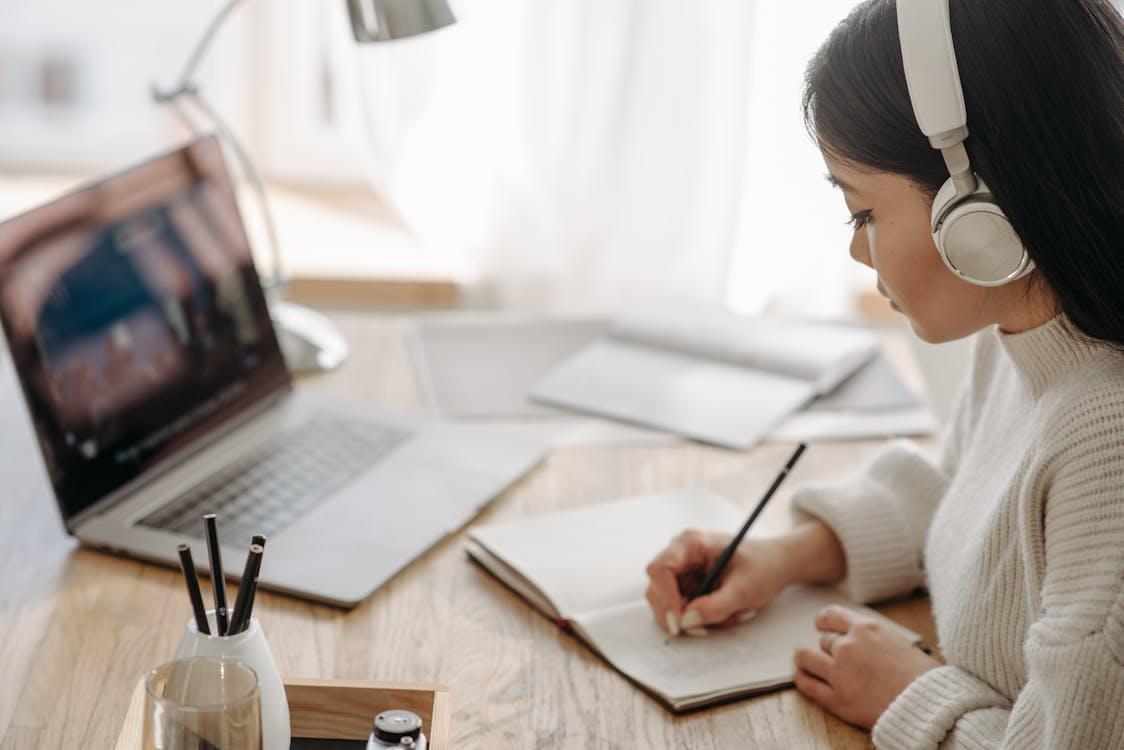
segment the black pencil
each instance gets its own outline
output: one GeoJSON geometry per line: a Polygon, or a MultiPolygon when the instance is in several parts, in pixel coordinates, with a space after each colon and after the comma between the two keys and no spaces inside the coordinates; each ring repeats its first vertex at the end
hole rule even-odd
{"type": "Polygon", "coordinates": [[[695,599],[711,592],[718,581],[727,565],[752,525],[760,514],[777,489],[789,473],[806,448],[805,444],[801,442],[771,486],[752,512],[738,533],[724,550],[705,577],[700,585],[691,598],[695,599]]]}
{"type": "Polygon", "coordinates": [[[250,594],[259,574],[261,561],[264,548],[259,544],[252,544],[249,551],[235,601],[230,624],[229,634],[234,635],[243,631],[248,623],[248,609],[250,594]]]}
{"type": "Polygon", "coordinates": [[[217,634],[221,636],[227,635],[227,613],[225,583],[222,566],[221,553],[219,546],[216,515],[212,513],[203,516],[205,535],[208,551],[216,614],[217,634]]]}
{"type": "Polygon", "coordinates": [[[211,634],[205,611],[190,548],[187,544],[180,544],[177,548],[181,567],[188,591],[189,598],[197,625],[198,631],[204,634],[211,634]]]}
{"type": "Polygon", "coordinates": [[[244,630],[248,628],[253,614],[253,610],[256,597],[256,591],[258,587],[258,583],[256,579],[253,582],[249,591],[246,609],[246,614],[244,618],[243,629],[244,630]]]}
{"type": "MultiPolygon", "coordinates": [[[[243,631],[248,627],[252,616],[258,585],[257,578],[252,583],[249,593],[246,608],[246,612],[243,625],[243,631]]],[[[260,534],[252,536],[252,543],[259,544],[264,548],[266,541],[266,536],[260,534]]]]}

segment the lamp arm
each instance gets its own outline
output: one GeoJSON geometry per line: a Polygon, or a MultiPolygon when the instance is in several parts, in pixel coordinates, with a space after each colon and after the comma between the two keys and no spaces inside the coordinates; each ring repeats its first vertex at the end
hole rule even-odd
{"type": "Polygon", "coordinates": [[[262,285],[267,291],[282,290],[289,285],[289,280],[284,271],[281,259],[280,246],[273,214],[264,183],[246,150],[214,108],[205,101],[196,89],[188,94],[198,108],[202,110],[215,125],[232,150],[254,192],[263,217],[269,246],[272,266],[270,276],[262,285]]]}
{"type": "Polygon", "coordinates": [[[272,265],[270,278],[262,284],[269,292],[286,287],[289,281],[284,273],[275,221],[263,180],[246,150],[214,108],[205,101],[193,79],[197,69],[218,32],[229,17],[246,0],[230,0],[213,19],[194,48],[175,87],[163,91],[153,84],[152,91],[153,99],[158,103],[169,105],[179,118],[192,133],[199,135],[201,130],[191,119],[179,100],[186,96],[207,116],[233,151],[242,171],[253,189],[265,224],[272,265]]]}
{"type": "Polygon", "coordinates": [[[157,99],[170,98],[190,92],[194,86],[193,79],[197,69],[217,34],[231,14],[246,0],[230,0],[212,20],[191,53],[180,77],[178,85],[173,89],[157,95],[157,99]]]}

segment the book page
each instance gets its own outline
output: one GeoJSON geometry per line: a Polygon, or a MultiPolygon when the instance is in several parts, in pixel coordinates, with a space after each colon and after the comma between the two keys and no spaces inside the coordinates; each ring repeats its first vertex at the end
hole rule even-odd
{"type": "Polygon", "coordinates": [[[828,379],[838,382],[875,351],[878,342],[873,332],[852,326],[778,318],[741,316],[719,308],[668,305],[640,310],[617,318],[611,326],[610,335],[616,340],[653,347],[757,369],[817,383],[831,372],[828,379]]]}
{"type": "Polygon", "coordinates": [[[917,636],[864,607],[850,603],[837,589],[795,586],[785,590],[750,622],[722,629],[712,628],[708,637],[677,637],[668,642],[666,633],[658,627],[646,601],[637,601],[583,616],[575,621],[585,637],[617,669],[673,702],[701,696],[714,696],[756,688],[762,689],[790,683],[793,672],[793,653],[797,647],[818,645],[818,634],[813,624],[815,614],[828,604],[840,604],[883,620],[913,639],[917,636]]]}
{"type": "Polygon", "coordinates": [[[575,620],[586,612],[608,609],[643,598],[647,583],[645,567],[673,537],[691,526],[734,533],[744,520],[743,513],[726,498],[708,489],[697,488],[645,495],[538,518],[525,519],[494,526],[476,527],[470,531],[470,538],[533,583],[564,617],[575,620]]]}
{"type": "Polygon", "coordinates": [[[772,427],[813,398],[816,387],[810,382],[777,374],[617,340],[602,340],[566,360],[533,388],[532,397],[538,401],[663,429],[676,434],[735,449],[744,449],[760,440],[772,427]]]}

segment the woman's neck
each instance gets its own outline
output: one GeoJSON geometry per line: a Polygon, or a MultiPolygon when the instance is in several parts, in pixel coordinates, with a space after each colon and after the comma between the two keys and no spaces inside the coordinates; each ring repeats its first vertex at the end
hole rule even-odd
{"type": "Polygon", "coordinates": [[[1005,306],[996,322],[1001,332],[1011,334],[1019,333],[1030,330],[1044,324],[1061,312],[1056,297],[1043,283],[1037,284],[1033,283],[1034,273],[1026,285],[1016,285],[1020,288],[1013,289],[1012,300],[1005,306]]]}

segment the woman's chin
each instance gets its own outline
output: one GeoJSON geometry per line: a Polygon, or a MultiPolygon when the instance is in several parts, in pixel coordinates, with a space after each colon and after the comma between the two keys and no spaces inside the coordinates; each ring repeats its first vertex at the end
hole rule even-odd
{"type": "Polygon", "coordinates": [[[927,326],[919,322],[907,314],[903,312],[901,314],[905,317],[917,337],[923,341],[930,344],[942,344],[962,338],[965,334],[955,334],[945,331],[927,326]]]}
{"type": "Polygon", "coordinates": [[[943,337],[935,334],[932,330],[904,312],[891,302],[894,310],[904,317],[917,337],[923,341],[932,344],[943,343],[946,339],[943,337]]]}

